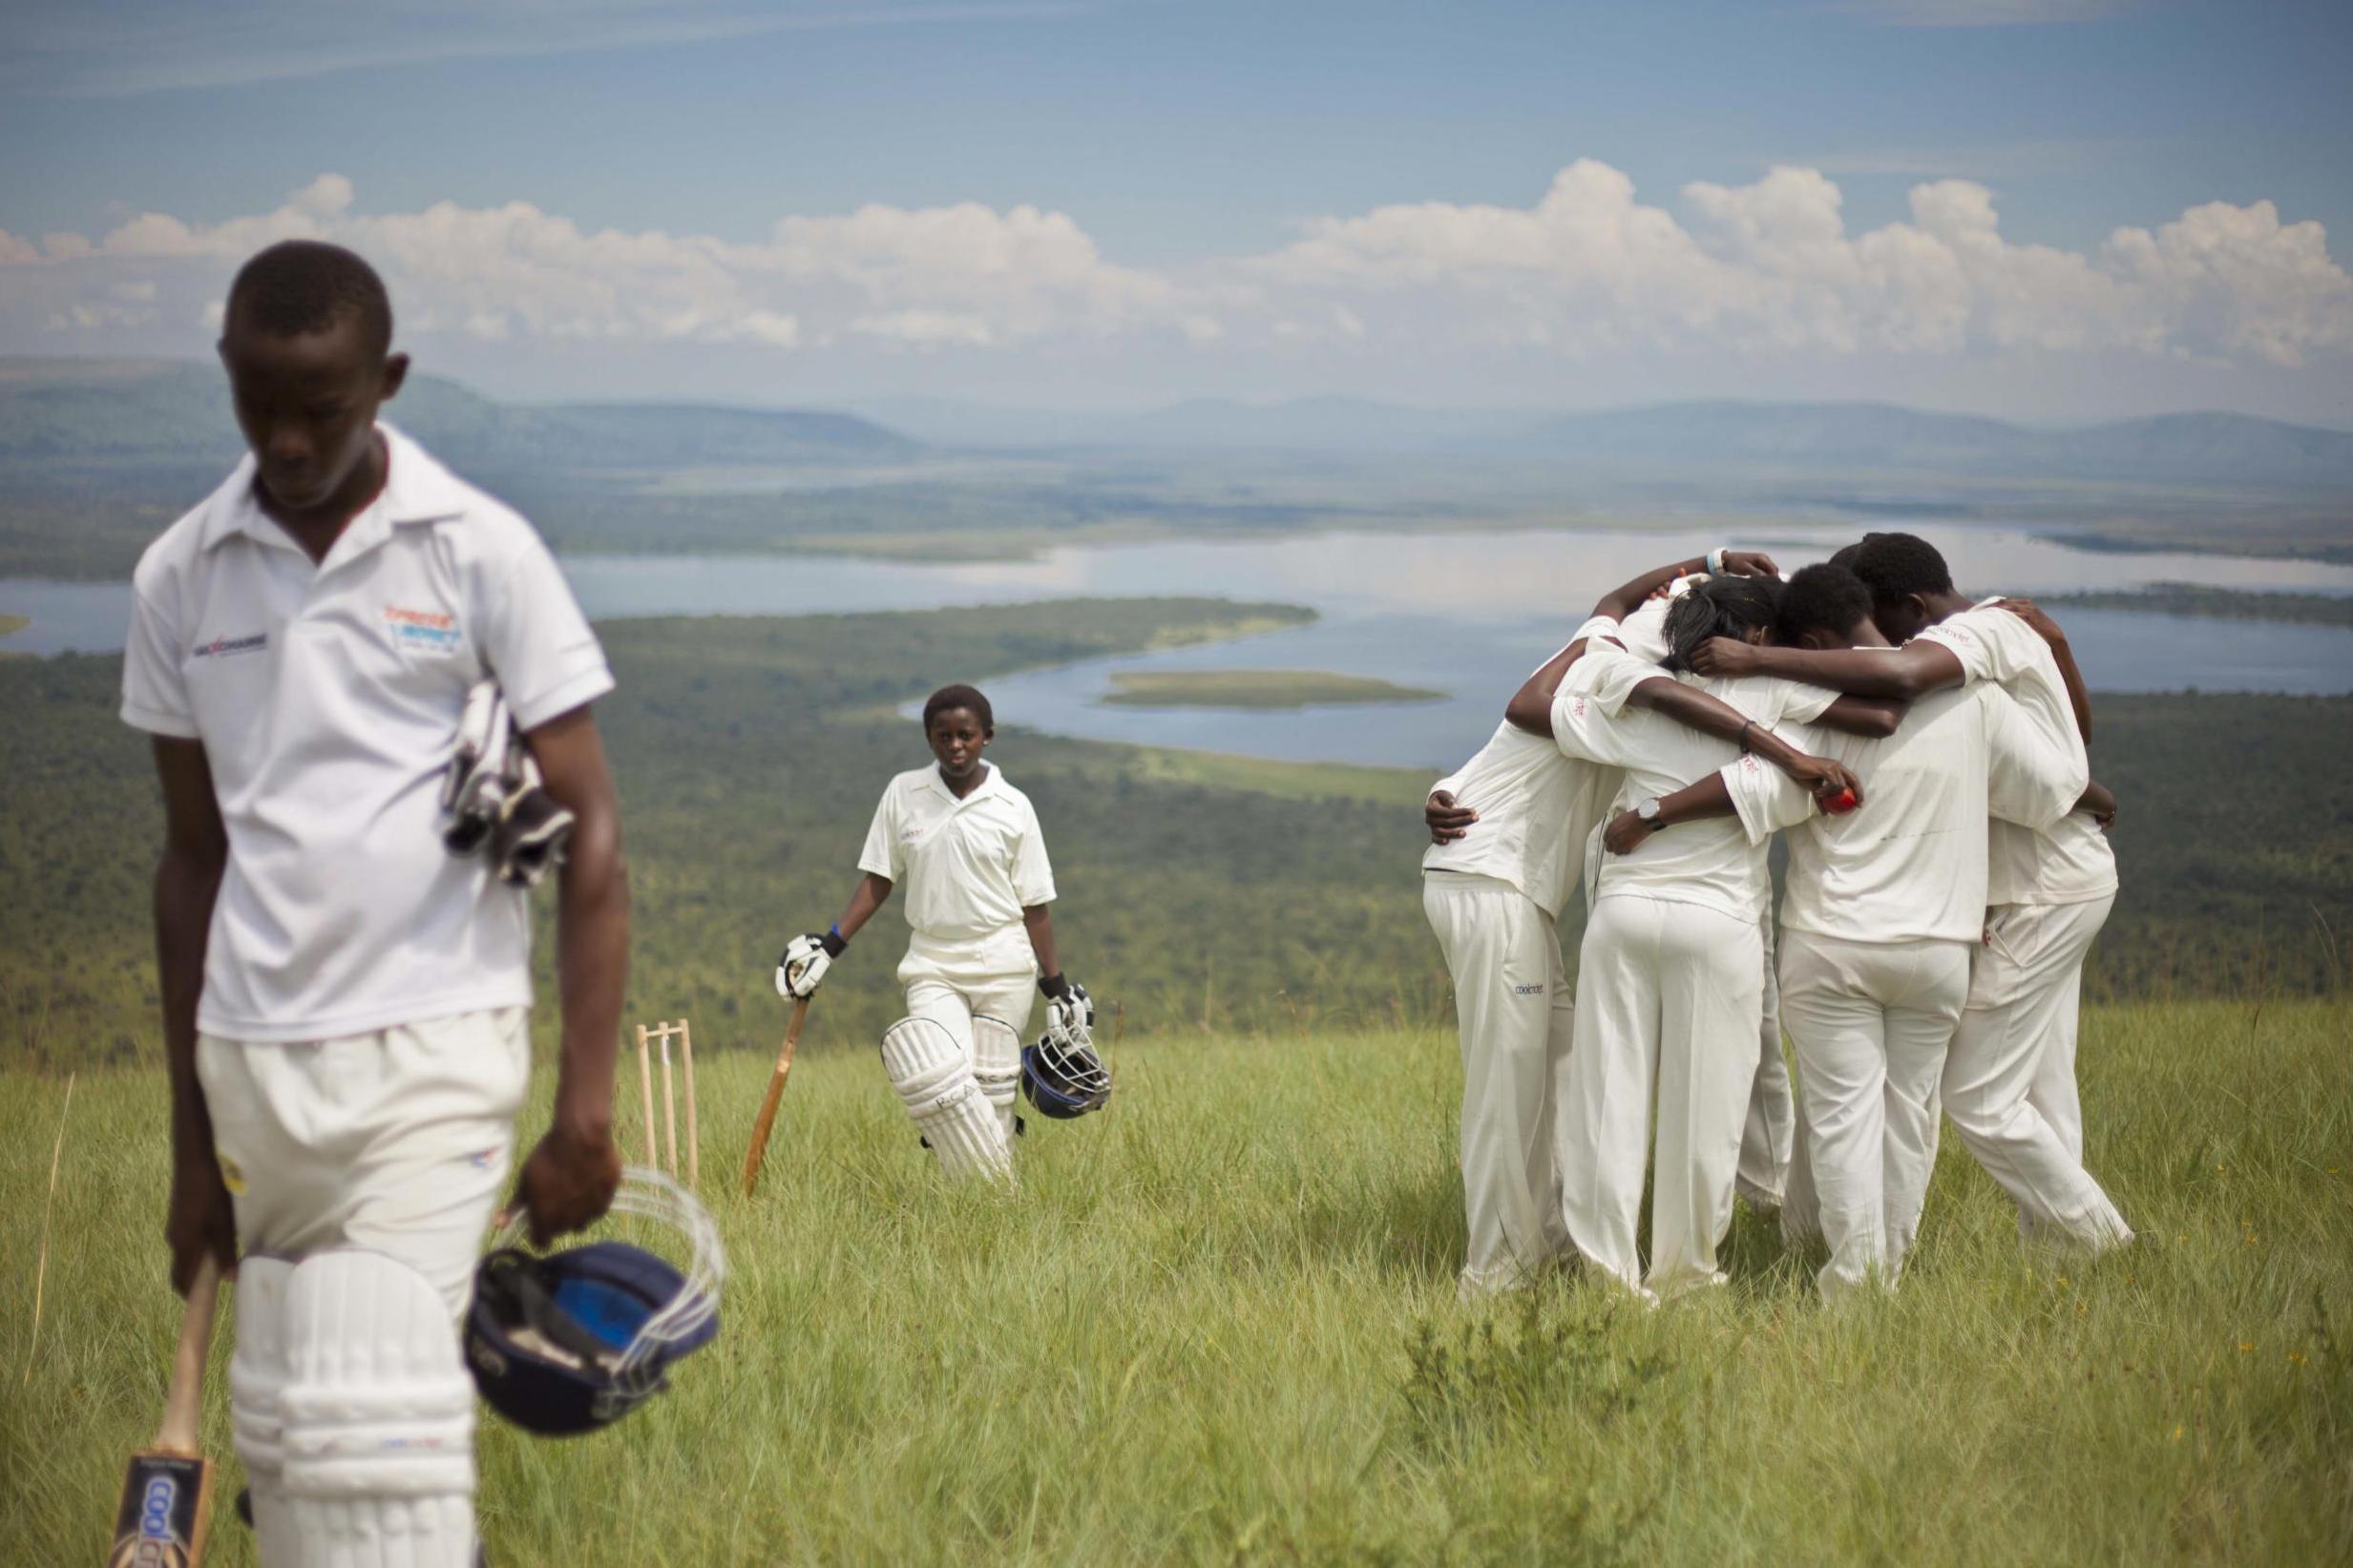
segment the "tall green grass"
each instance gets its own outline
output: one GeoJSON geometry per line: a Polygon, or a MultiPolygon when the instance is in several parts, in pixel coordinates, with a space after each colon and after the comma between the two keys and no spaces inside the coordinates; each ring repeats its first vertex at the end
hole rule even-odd
{"type": "MultiPolygon", "coordinates": [[[[1732,1287],[1648,1314],[1576,1278],[1490,1305],[1456,1305],[1460,1192],[1452,1168],[1456,1052],[1441,1031],[1154,1038],[1122,1053],[1113,1106],[1081,1124],[1031,1124],[1015,1195],[944,1189],[865,1050],[811,1055],[795,1069],[759,1199],[739,1201],[730,1182],[767,1063],[752,1051],[709,1056],[701,1083],[704,1184],[732,1255],[723,1335],[654,1406],[600,1437],[546,1445],[486,1423],[481,1502],[494,1563],[1061,1562],[2317,1562],[2353,1559],[2353,1007],[2311,1002],[2115,1007],[2089,1014],[2083,1054],[2091,1161],[2149,1241],[2097,1263],[2025,1251],[2005,1201],[1948,1138],[1914,1270],[1895,1297],[1823,1308],[1801,1258],[1744,1211],[1734,1225],[1732,1287]]],[[[152,1072],[81,1077],[56,1198],[40,1348],[28,1354],[34,1257],[63,1082],[0,1076],[0,1558],[43,1565],[95,1559],[126,1452],[153,1432],[177,1305],[161,1283],[162,1082],[152,1072]]],[[[207,1444],[227,1455],[222,1338],[206,1413],[207,1444]]],[[[249,1562],[251,1542],[224,1512],[215,1561],[249,1562]]]]}

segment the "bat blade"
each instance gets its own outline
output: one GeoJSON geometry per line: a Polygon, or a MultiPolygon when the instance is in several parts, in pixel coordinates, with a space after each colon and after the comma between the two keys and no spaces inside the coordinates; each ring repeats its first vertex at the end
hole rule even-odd
{"type": "Polygon", "coordinates": [[[201,1568],[215,1478],[213,1462],[199,1453],[177,1453],[158,1448],[136,1453],[130,1460],[117,1511],[108,1568],[201,1568]]]}
{"type": "Polygon", "coordinates": [[[791,1011],[787,1033],[763,1102],[757,1116],[741,1174],[741,1191],[746,1200],[753,1195],[765,1157],[772,1126],[810,1003],[809,996],[797,999],[791,1011]]]}
{"type": "Polygon", "coordinates": [[[112,1545],[107,1559],[109,1568],[201,1568],[216,1471],[199,1446],[198,1428],[203,1380],[221,1279],[219,1261],[208,1254],[200,1261],[186,1302],[161,1428],[154,1444],[131,1456],[118,1504],[112,1545]]]}

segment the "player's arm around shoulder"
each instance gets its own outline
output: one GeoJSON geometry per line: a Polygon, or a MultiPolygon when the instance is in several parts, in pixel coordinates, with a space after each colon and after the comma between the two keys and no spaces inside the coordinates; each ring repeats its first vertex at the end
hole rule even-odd
{"type": "Polygon", "coordinates": [[[561,1016],[561,1043],[553,1123],[522,1165],[516,1201],[528,1212],[535,1244],[589,1223],[606,1212],[618,1184],[621,1162],[612,1136],[613,1082],[629,955],[630,913],[618,796],[592,711],[584,703],[527,731],[525,738],[550,794],[576,818],[559,876],[557,964],[561,1016]]]}

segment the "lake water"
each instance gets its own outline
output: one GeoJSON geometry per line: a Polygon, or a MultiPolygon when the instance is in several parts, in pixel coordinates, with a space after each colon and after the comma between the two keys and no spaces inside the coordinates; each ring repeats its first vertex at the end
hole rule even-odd
{"type": "MultiPolygon", "coordinates": [[[[1700,554],[1718,539],[1712,533],[1538,531],[1416,535],[1338,533],[1229,543],[1169,542],[1053,550],[1038,561],[930,565],[817,556],[577,556],[563,564],[586,609],[598,619],[669,615],[789,615],[1050,600],[1072,596],[1205,595],[1311,605],[1323,617],[1313,625],[1225,643],[1095,660],[990,681],[999,719],[1061,733],[1301,760],[1448,766],[1481,743],[1524,673],[1550,654],[1602,593],[1653,563],[1700,554]],[[1103,705],[1112,670],[1241,668],[1330,669],[1448,692],[1444,701],[1269,713],[1103,705]]],[[[2105,691],[2232,690],[2353,693],[2353,628],[2180,618],[2137,612],[2069,610],[2064,618],[2090,685],[2105,691]]],[[[2353,567],[2161,553],[2080,552],[2026,534],[1969,528],[1927,528],[1965,590],[2036,594],[2134,587],[2157,581],[2353,594],[2353,567]]],[[[0,579],[0,612],[34,617],[0,648],[38,654],[119,648],[129,611],[128,585],[0,579]]],[[[1771,550],[1785,569],[1824,556],[1860,530],[1790,530],[1741,542],[1771,550]]]]}

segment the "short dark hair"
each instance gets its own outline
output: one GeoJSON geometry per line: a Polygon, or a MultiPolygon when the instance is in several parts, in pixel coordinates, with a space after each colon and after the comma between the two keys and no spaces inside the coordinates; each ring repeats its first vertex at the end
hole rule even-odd
{"type": "Polygon", "coordinates": [[[1783,644],[1796,645],[1810,632],[1827,632],[1841,639],[1847,638],[1859,623],[1871,619],[1873,605],[1870,590],[1852,569],[1834,561],[1807,566],[1796,573],[1784,588],[1775,619],[1775,638],[1783,644]]]}
{"type": "Polygon", "coordinates": [[[270,246],[248,260],[236,275],[228,294],[224,320],[241,321],[273,336],[287,337],[327,330],[347,315],[357,318],[373,351],[380,355],[389,349],[394,326],[389,299],[381,278],[364,259],[348,249],[318,240],[291,240],[270,246]]]}
{"type": "Polygon", "coordinates": [[[1950,594],[1954,586],[1945,559],[1932,544],[1915,534],[1890,532],[1866,533],[1859,547],[1851,567],[1869,590],[1876,606],[1893,605],[1911,595],[1950,594]]]}
{"type": "Polygon", "coordinates": [[[1770,577],[1716,575],[1697,583],[1670,603],[1664,629],[1670,649],[1665,667],[1677,672],[1691,669],[1691,657],[1700,643],[1712,637],[1743,638],[1753,632],[1773,627],[1782,584],[1770,577]]]}
{"type": "Polygon", "coordinates": [[[979,721],[984,735],[994,736],[993,711],[987,698],[974,686],[958,683],[943,687],[933,693],[924,705],[922,721],[927,735],[935,718],[939,714],[958,709],[969,709],[979,721]]]}

